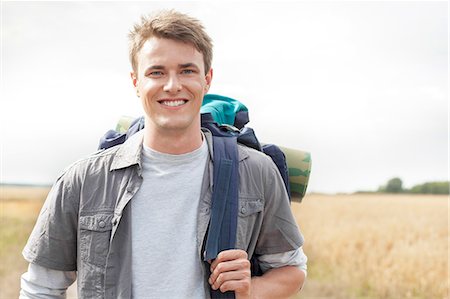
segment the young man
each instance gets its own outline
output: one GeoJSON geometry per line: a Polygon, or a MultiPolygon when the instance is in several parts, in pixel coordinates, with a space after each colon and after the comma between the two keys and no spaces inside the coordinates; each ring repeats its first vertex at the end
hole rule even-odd
{"type": "Polygon", "coordinates": [[[261,153],[239,145],[240,209],[237,232],[236,249],[223,251],[209,264],[203,262],[203,245],[209,222],[212,190],[212,138],[210,133],[201,129],[200,112],[203,96],[207,93],[212,81],[212,42],[198,21],[186,15],[173,11],[164,11],[140,22],[130,34],[130,57],[133,70],[131,74],[132,81],[145,113],[145,128],[131,137],[123,144],[95,154],[74,164],[66,170],[53,186],[23,253],[25,258],[30,262],[29,271],[22,276],[21,298],[64,297],[66,288],[77,278],[79,298],[209,298],[211,290],[234,291],[237,298],[285,298],[300,290],[306,275],[306,258],[301,249],[303,241],[290,210],[286,192],[281,178],[271,159],[261,153]],[[264,275],[251,278],[249,258],[257,255],[264,275]]]}

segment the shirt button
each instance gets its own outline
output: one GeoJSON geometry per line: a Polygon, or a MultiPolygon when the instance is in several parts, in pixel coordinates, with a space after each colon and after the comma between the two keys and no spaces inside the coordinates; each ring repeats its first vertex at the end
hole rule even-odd
{"type": "Polygon", "coordinates": [[[101,220],[100,222],[99,220],[99,226],[100,228],[104,228],[106,225],[105,221],[101,220]]]}
{"type": "Polygon", "coordinates": [[[244,207],[241,208],[241,213],[245,214],[246,212],[246,208],[244,207]]]}

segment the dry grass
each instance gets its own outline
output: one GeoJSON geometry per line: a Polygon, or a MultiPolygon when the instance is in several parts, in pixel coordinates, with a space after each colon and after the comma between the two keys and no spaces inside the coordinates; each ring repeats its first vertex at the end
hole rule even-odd
{"type": "Polygon", "coordinates": [[[304,249],[309,259],[309,268],[308,279],[300,298],[436,298],[440,299],[448,298],[449,287],[448,246],[449,229],[448,224],[448,196],[408,195],[369,195],[331,196],[309,195],[302,204],[293,204],[292,208],[306,240],[304,249]]]}
{"type": "MultiPolygon", "coordinates": [[[[306,240],[304,248],[309,260],[308,278],[304,289],[298,298],[334,298],[338,299],[363,298],[426,298],[449,299],[448,270],[448,196],[409,196],[369,195],[335,196],[308,195],[302,204],[293,204],[292,208],[306,240]]],[[[30,233],[48,190],[44,188],[1,188],[0,193],[0,279],[1,283],[0,298],[17,298],[21,274],[26,270],[26,264],[21,255],[21,251],[30,233]]]]}
{"type": "Polygon", "coordinates": [[[26,269],[27,263],[22,257],[21,252],[33,227],[49,188],[36,188],[8,187],[0,186],[0,258],[1,262],[0,267],[0,298],[4,299],[8,298],[17,298],[20,282],[20,276],[26,269]]]}

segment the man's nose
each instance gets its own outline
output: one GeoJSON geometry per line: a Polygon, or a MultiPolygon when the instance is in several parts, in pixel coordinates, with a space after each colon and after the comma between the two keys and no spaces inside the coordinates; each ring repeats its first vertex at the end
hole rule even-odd
{"type": "Polygon", "coordinates": [[[174,93],[178,92],[182,89],[182,85],[177,75],[175,74],[173,74],[168,77],[167,81],[164,86],[164,90],[165,92],[174,93]]]}

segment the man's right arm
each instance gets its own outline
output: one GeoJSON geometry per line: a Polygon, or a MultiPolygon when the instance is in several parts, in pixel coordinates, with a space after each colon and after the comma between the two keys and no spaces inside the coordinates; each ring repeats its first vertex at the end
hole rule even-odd
{"type": "Polygon", "coordinates": [[[76,279],[76,266],[78,210],[77,206],[78,190],[73,188],[74,176],[72,172],[66,170],[57,180],[50,191],[40,213],[34,228],[22,253],[25,259],[29,262],[28,271],[21,276],[21,283],[20,298],[65,298],[67,289],[76,279]]]}
{"type": "Polygon", "coordinates": [[[66,298],[66,294],[67,288],[75,282],[76,278],[76,271],[62,271],[46,268],[33,263],[29,263],[28,272],[24,273],[21,278],[21,287],[19,299],[31,299],[44,298],[61,299],[66,298]]]}
{"type": "MultiPolygon", "coordinates": [[[[79,189],[76,175],[73,170],[68,169],[57,180],[50,191],[39,214],[38,218],[22,253],[25,259],[31,264],[39,265],[44,268],[68,272],[76,271],[77,267],[77,236],[79,201],[79,189]]],[[[42,278],[37,275],[36,279],[42,278]]]]}

